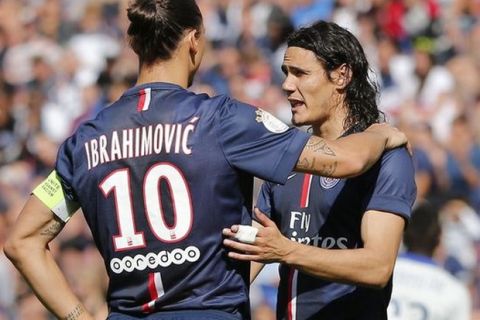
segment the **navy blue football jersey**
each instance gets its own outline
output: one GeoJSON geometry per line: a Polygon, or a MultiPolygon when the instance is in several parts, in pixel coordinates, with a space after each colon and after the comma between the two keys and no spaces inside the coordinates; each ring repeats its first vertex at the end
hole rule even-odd
{"type": "MultiPolygon", "coordinates": [[[[405,149],[395,149],[385,153],[382,157],[369,171],[358,177],[347,179],[335,179],[296,173],[290,175],[286,184],[282,185],[266,182],[262,186],[257,206],[274,220],[283,234],[293,241],[309,245],[335,250],[359,248],[363,246],[360,230],[361,222],[364,213],[369,210],[377,210],[399,215],[408,220],[416,194],[412,159],[405,149]]],[[[326,281],[306,274],[281,264],[277,308],[278,319],[330,319],[341,320],[352,319],[373,320],[386,319],[386,310],[391,296],[391,279],[386,288],[380,290],[326,281]]]]}
{"type": "Polygon", "coordinates": [[[173,84],[153,83],[131,88],[116,102],[101,112],[94,120],[84,123],[59,149],[56,169],[68,198],[79,203],[104,261],[110,280],[107,299],[111,311],[134,315],[141,315],[158,311],[199,310],[205,309],[225,311],[240,318],[249,318],[248,288],[249,280],[249,264],[230,260],[222,244],[222,229],[233,224],[249,224],[251,220],[251,198],[253,175],[282,184],[295,165],[310,135],[295,129],[291,129],[264,111],[223,96],[209,97],[203,94],[195,94],[173,84]]]}

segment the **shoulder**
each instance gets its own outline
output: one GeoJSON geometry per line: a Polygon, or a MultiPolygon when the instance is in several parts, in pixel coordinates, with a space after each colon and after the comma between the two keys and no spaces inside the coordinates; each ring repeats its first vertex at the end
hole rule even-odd
{"type": "Polygon", "coordinates": [[[414,165],[412,156],[408,153],[407,149],[403,147],[386,151],[382,156],[378,168],[380,175],[396,176],[398,177],[413,178],[414,174],[414,165]]]}
{"type": "Polygon", "coordinates": [[[384,152],[379,161],[366,173],[360,177],[366,178],[368,180],[372,179],[377,180],[382,177],[391,178],[397,178],[414,179],[414,170],[413,159],[405,148],[397,148],[384,152]]]}
{"type": "Polygon", "coordinates": [[[224,109],[227,111],[250,110],[251,112],[252,110],[256,110],[257,108],[251,105],[237,100],[225,95],[217,95],[219,96],[208,97],[208,103],[214,104],[215,105],[219,108],[224,109]]]}
{"type": "Polygon", "coordinates": [[[411,209],[416,197],[416,188],[414,171],[412,159],[405,147],[385,152],[380,161],[365,174],[363,180],[365,186],[370,189],[368,209],[396,213],[408,218],[410,217],[411,209]]]}
{"type": "Polygon", "coordinates": [[[403,162],[408,163],[413,163],[412,157],[410,155],[405,147],[399,147],[401,148],[397,148],[385,151],[381,158],[381,161],[382,165],[388,164],[393,162],[394,163],[399,163],[403,162]]]}
{"type": "MultiPolygon", "coordinates": [[[[190,93],[190,104],[195,104],[200,112],[205,113],[216,114],[217,117],[222,118],[238,118],[237,121],[241,121],[246,115],[250,115],[256,111],[256,107],[242,102],[232,98],[226,95],[219,95],[210,97],[206,94],[200,94],[190,93]]],[[[247,117],[251,119],[251,116],[247,117]]]]}

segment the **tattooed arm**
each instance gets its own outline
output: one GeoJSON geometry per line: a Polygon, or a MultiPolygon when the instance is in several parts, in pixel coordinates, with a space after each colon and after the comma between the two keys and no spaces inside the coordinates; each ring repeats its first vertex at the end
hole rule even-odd
{"type": "Polygon", "coordinates": [[[58,318],[67,320],[92,319],[72,291],[49,250],[48,243],[58,235],[64,225],[36,196],[32,195],[23,209],[5,244],[4,250],[7,257],[11,260],[27,281],[43,304],[58,318]]]}
{"type": "Polygon", "coordinates": [[[389,149],[405,145],[407,142],[406,136],[395,128],[387,124],[374,124],[362,133],[353,134],[333,141],[314,136],[310,138],[300,156],[295,168],[296,171],[307,172],[323,176],[343,178],[359,175],[369,169],[379,158],[385,149],[389,149]]]}

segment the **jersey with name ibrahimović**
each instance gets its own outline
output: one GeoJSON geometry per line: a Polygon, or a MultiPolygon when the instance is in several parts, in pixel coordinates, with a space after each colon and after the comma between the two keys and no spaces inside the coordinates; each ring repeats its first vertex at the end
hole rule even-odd
{"type": "Polygon", "coordinates": [[[251,224],[251,199],[253,175],[283,184],[297,161],[310,135],[295,129],[290,129],[283,123],[264,111],[223,96],[211,97],[190,92],[174,84],[162,83],[150,83],[129,89],[119,100],[101,112],[94,120],[84,123],[59,149],[56,170],[67,198],[80,204],[105,263],[110,279],[107,299],[111,311],[137,315],[159,311],[196,310],[206,309],[224,311],[245,319],[249,318],[248,288],[249,284],[249,264],[229,259],[222,244],[222,228],[241,223],[251,224]]]}
{"type": "MultiPolygon", "coordinates": [[[[335,250],[359,248],[363,246],[360,230],[362,217],[366,211],[375,210],[396,214],[409,219],[416,192],[412,159],[404,148],[387,151],[369,171],[358,177],[347,179],[335,179],[303,174],[291,174],[286,184],[282,185],[267,182],[263,184],[257,204],[258,208],[271,216],[285,236],[294,241],[305,244],[335,250]]],[[[374,320],[387,319],[386,312],[391,292],[391,282],[382,290],[326,281],[300,272],[296,269],[281,264],[277,308],[277,319],[300,320],[308,319],[363,320],[374,320]]]]}

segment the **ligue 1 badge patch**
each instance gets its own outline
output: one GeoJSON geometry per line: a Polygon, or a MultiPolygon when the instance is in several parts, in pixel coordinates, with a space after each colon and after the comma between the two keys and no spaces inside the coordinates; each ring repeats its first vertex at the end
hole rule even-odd
{"type": "Polygon", "coordinates": [[[326,189],[330,189],[336,186],[340,180],[340,179],[333,178],[327,177],[320,177],[320,183],[322,187],[322,188],[326,189]]]}
{"type": "Polygon", "coordinates": [[[288,130],[289,127],[284,123],[268,112],[259,108],[255,113],[256,113],[256,121],[260,123],[260,122],[263,123],[266,129],[273,133],[282,133],[288,130]]]}

